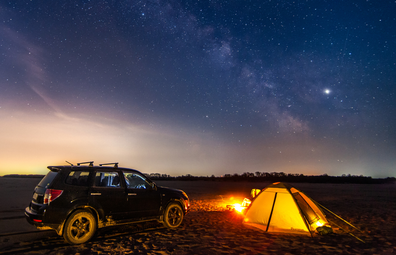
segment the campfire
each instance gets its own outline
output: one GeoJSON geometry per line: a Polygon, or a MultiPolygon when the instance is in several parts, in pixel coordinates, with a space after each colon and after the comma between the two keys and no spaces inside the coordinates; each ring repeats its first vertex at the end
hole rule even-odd
{"type": "Polygon", "coordinates": [[[228,210],[237,212],[243,214],[244,214],[246,208],[247,209],[251,203],[251,200],[247,198],[244,198],[242,202],[243,203],[236,203],[229,205],[226,206],[228,210]]]}
{"type": "MultiPolygon", "coordinates": [[[[229,205],[226,206],[228,210],[233,211],[235,211],[239,213],[244,214],[246,209],[250,206],[251,202],[251,200],[245,197],[241,203],[236,203],[229,205]]],[[[252,189],[251,192],[251,197],[254,198],[261,192],[261,189],[252,189]]]]}

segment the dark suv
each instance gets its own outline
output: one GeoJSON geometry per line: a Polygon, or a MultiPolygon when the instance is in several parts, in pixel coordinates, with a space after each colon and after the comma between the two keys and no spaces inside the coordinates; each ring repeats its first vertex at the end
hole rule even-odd
{"type": "Polygon", "coordinates": [[[72,244],[83,243],[91,239],[98,228],[128,223],[156,220],[163,223],[166,227],[175,228],[180,225],[189,208],[189,200],[187,194],[182,191],[158,186],[143,174],[136,170],[118,167],[118,163],[104,164],[95,167],[92,162],[83,162],[73,166],[48,166],[49,172],[34,189],[33,198],[29,206],[24,211],[28,222],[40,229],[54,229],[58,235],[62,235],[66,241],[72,244]]]}

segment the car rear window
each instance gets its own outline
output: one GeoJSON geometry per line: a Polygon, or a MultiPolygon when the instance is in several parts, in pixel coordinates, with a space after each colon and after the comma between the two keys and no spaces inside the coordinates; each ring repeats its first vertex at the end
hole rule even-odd
{"type": "Polygon", "coordinates": [[[42,187],[47,188],[51,183],[57,175],[59,173],[55,171],[51,171],[49,172],[48,172],[46,176],[42,179],[38,185],[40,187],[42,187]]]}
{"type": "Polygon", "coordinates": [[[69,175],[66,180],[66,184],[80,186],[87,186],[88,183],[89,171],[71,171],[69,175]]]}

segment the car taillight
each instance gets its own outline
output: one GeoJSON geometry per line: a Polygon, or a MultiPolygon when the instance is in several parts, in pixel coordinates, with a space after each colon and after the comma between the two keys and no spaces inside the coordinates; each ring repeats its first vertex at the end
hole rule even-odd
{"type": "Polygon", "coordinates": [[[63,193],[63,190],[49,189],[47,189],[44,196],[44,204],[51,204],[49,203],[53,201],[57,198],[63,193]]]}

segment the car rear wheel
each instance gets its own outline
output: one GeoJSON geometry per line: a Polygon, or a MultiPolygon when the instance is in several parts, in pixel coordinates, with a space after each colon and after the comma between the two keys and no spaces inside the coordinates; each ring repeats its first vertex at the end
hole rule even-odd
{"type": "Polygon", "coordinates": [[[180,205],[178,204],[173,203],[169,205],[168,206],[164,213],[163,222],[164,226],[170,228],[177,228],[181,224],[183,220],[184,214],[180,205]]]}
{"type": "Polygon", "coordinates": [[[84,243],[88,241],[92,238],[96,231],[97,226],[95,218],[91,213],[87,211],[82,211],[80,210],[73,213],[66,222],[64,231],[63,236],[66,241],[71,244],[79,244],[84,243]]]}

